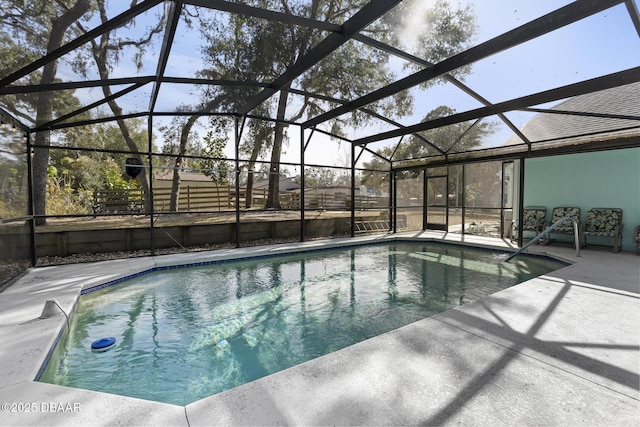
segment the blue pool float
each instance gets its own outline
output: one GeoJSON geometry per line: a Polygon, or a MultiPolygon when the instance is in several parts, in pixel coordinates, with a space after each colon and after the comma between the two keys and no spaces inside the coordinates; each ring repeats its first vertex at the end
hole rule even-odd
{"type": "Polygon", "coordinates": [[[109,349],[115,345],[116,341],[115,337],[104,337],[106,338],[102,338],[95,341],[91,344],[91,349],[95,351],[101,352],[109,350],[109,349]]]}

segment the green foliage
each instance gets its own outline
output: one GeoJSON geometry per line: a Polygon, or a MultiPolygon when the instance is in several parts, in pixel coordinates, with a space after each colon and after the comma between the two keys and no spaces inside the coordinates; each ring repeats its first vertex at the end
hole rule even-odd
{"type": "Polygon", "coordinates": [[[27,153],[25,152],[23,138],[19,133],[15,133],[0,128],[0,218],[4,219],[11,218],[18,218],[27,216],[29,212],[28,207],[28,180],[27,153]]]}
{"type": "MultiPolygon", "coordinates": [[[[127,153],[128,147],[120,130],[116,125],[107,123],[90,126],[81,126],[65,129],[61,134],[57,135],[59,145],[73,147],[91,148],[100,151],[82,151],[58,149],[52,149],[49,164],[55,168],[73,190],[116,189],[138,188],[136,180],[130,180],[125,174],[125,160],[132,155],[127,153]],[[103,150],[122,151],[114,153],[103,152],[103,150]]],[[[128,125],[131,136],[140,151],[146,151],[148,143],[146,124],[142,119],[128,119],[128,125]]]]}
{"type": "MultiPolygon", "coordinates": [[[[217,15],[213,18],[200,20],[201,32],[206,45],[203,51],[207,67],[199,73],[204,77],[238,79],[241,75],[243,80],[272,81],[327,36],[323,31],[238,15],[226,16],[217,15]]],[[[328,94],[334,98],[350,99],[364,95],[373,89],[385,85],[394,78],[394,73],[388,62],[388,54],[380,50],[366,47],[360,43],[351,41],[342,46],[331,55],[314,66],[313,71],[304,74],[296,80],[295,86],[311,92],[328,94]]],[[[272,1],[247,2],[255,6],[275,10],[285,8],[287,13],[330,22],[341,22],[368,2],[364,1],[314,0],[310,2],[284,2],[272,1]]],[[[218,97],[221,108],[235,108],[255,90],[227,86],[207,89],[202,98],[208,100],[218,97]]],[[[285,98],[285,102],[291,106],[290,118],[294,119],[317,114],[337,105],[311,98],[299,99],[285,98]]],[[[411,100],[405,93],[371,107],[382,113],[401,115],[410,111],[411,100]]],[[[273,116],[280,105],[275,97],[265,105],[273,116]]],[[[360,123],[367,120],[368,116],[356,114],[349,119],[360,123]]],[[[380,31],[380,23],[374,23],[370,28],[375,31],[380,31]]],[[[340,131],[340,121],[336,120],[333,124],[336,131],[340,131]]]]}
{"type": "Polygon", "coordinates": [[[114,159],[106,158],[100,164],[100,175],[103,181],[103,188],[108,189],[136,189],[138,186],[135,180],[126,178],[123,173],[122,167],[114,159]]]}
{"type": "MultiPolygon", "coordinates": [[[[440,127],[420,133],[421,138],[413,134],[406,143],[400,144],[397,150],[393,153],[392,160],[397,161],[412,159],[418,159],[450,152],[457,152],[479,146],[482,142],[483,138],[492,133],[495,125],[489,121],[480,121],[478,122],[463,122],[447,126],[440,127]]],[[[422,121],[426,122],[455,114],[456,110],[447,106],[440,106],[426,114],[422,121]]]]}
{"type": "MultiPolygon", "coordinates": [[[[128,178],[124,173],[125,155],[113,155],[108,153],[65,150],[52,150],[46,187],[46,215],[81,214],[91,213],[91,197],[95,189],[133,189],[138,188],[138,183],[134,180],[128,178]]],[[[109,144],[116,143],[111,139],[101,139],[110,132],[96,134],[96,140],[92,142],[98,147],[103,143],[109,144]]]]}
{"type": "MultiPolygon", "coordinates": [[[[60,141],[63,145],[104,150],[123,151],[128,152],[132,151],[128,145],[118,125],[114,123],[103,123],[94,125],[73,127],[65,129],[60,141]]],[[[144,152],[148,151],[148,133],[146,120],[139,118],[127,119],[125,123],[134,142],[137,151],[144,152]]],[[[116,159],[128,157],[130,154],[114,154],[116,159]]]]}
{"type": "Polygon", "coordinates": [[[0,157],[0,218],[4,219],[28,216],[28,204],[27,171],[26,162],[14,161],[0,157]]]}
{"type": "MultiPolygon", "coordinates": [[[[305,187],[312,187],[319,188],[326,187],[347,186],[351,185],[350,175],[349,171],[329,168],[307,168],[305,171],[305,187]]],[[[300,177],[298,174],[295,181],[300,182],[300,177]]]]}
{"type": "MultiPolygon", "coordinates": [[[[462,151],[477,147],[482,143],[483,139],[494,131],[494,123],[487,121],[480,121],[476,122],[463,122],[448,126],[441,127],[420,133],[420,137],[413,135],[408,138],[407,142],[402,142],[396,147],[386,147],[377,151],[380,157],[375,157],[369,162],[364,162],[364,168],[382,170],[389,167],[387,162],[382,158],[393,160],[398,165],[406,166],[419,165],[421,160],[433,156],[441,155],[445,153],[462,151]]],[[[440,106],[430,112],[423,118],[423,122],[456,114],[455,110],[447,106],[440,106]]],[[[379,174],[365,173],[363,180],[366,184],[374,185],[379,182],[379,174]]],[[[418,172],[407,171],[406,174],[414,174],[418,172]]]]}
{"type": "Polygon", "coordinates": [[[230,179],[231,167],[227,161],[223,159],[225,155],[223,151],[228,141],[226,137],[216,136],[213,131],[209,131],[203,139],[204,145],[202,152],[203,158],[197,160],[196,167],[203,169],[202,173],[211,178],[213,182],[219,185],[229,185],[230,179]]]}
{"type": "Polygon", "coordinates": [[[46,211],[47,215],[87,214],[91,212],[91,192],[86,190],[77,190],[72,187],[68,176],[61,175],[55,167],[50,166],[46,186],[46,211]]]}
{"type": "MultiPolygon", "coordinates": [[[[162,153],[167,155],[166,165],[169,166],[172,162],[170,156],[175,156],[179,154],[181,142],[181,132],[188,118],[184,116],[174,116],[170,124],[159,126],[158,130],[163,136],[164,144],[162,147],[162,153]]],[[[192,156],[199,155],[202,148],[196,132],[191,132],[188,136],[186,143],[183,148],[185,156],[192,156]]],[[[189,159],[184,157],[183,162],[183,166],[188,167],[189,159]]]]}
{"type": "MultiPolygon", "coordinates": [[[[274,81],[289,67],[295,63],[326,37],[326,33],[320,30],[264,20],[243,15],[212,14],[210,18],[200,18],[201,32],[205,45],[203,49],[205,68],[199,73],[201,77],[208,78],[255,81],[274,81]]],[[[475,31],[475,18],[471,7],[455,7],[445,0],[437,0],[431,8],[412,1],[401,2],[389,15],[370,24],[363,32],[379,40],[397,45],[407,42],[407,34],[411,31],[415,55],[436,62],[451,56],[468,46],[475,31]],[[417,16],[419,27],[429,31],[416,31],[416,25],[407,24],[417,16]]],[[[397,79],[396,72],[390,62],[388,53],[355,41],[349,41],[314,66],[312,70],[299,76],[291,85],[311,93],[325,94],[340,100],[352,100],[378,89],[397,79]]],[[[277,10],[319,21],[342,23],[368,2],[363,0],[314,0],[310,1],[254,0],[245,4],[272,10],[277,10]]],[[[311,96],[295,97],[285,94],[272,97],[262,105],[272,118],[294,120],[311,118],[341,104],[311,96]]],[[[253,88],[233,86],[208,86],[202,93],[202,104],[210,107],[215,104],[218,108],[234,110],[243,105],[255,92],[253,88]]],[[[410,91],[401,92],[369,105],[367,109],[389,117],[399,117],[411,114],[413,101],[410,91]]],[[[369,114],[356,111],[322,124],[335,134],[344,136],[344,125],[365,126],[373,120],[369,114]]],[[[275,125],[270,170],[278,171],[284,139],[281,125],[275,125]]],[[[271,179],[267,207],[278,208],[278,194],[277,181],[271,179]]],[[[470,68],[456,69],[456,76],[464,76],[470,68]]],[[[253,139],[253,144],[260,144],[264,139],[253,139]]],[[[255,159],[256,150],[246,150],[252,153],[251,160],[255,159]]],[[[196,12],[193,23],[199,18],[196,12]]]]}
{"type": "MultiPolygon", "coordinates": [[[[221,15],[199,20],[205,45],[203,52],[207,66],[199,74],[204,77],[272,81],[327,36],[323,31],[239,15],[221,15]]],[[[446,0],[439,0],[426,7],[423,1],[403,1],[382,18],[369,25],[362,33],[405,49],[417,56],[436,63],[457,53],[469,46],[476,31],[475,16],[471,6],[453,5],[446,0]]],[[[350,40],[326,58],[314,65],[313,70],[296,79],[295,86],[310,92],[326,94],[339,99],[354,99],[386,85],[397,77],[389,61],[389,53],[350,40]]],[[[314,0],[306,2],[271,0],[245,2],[257,7],[283,11],[321,21],[342,22],[367,3],[366,1],[340,0],[314,0]]],[[[413,100],[407,91],[367,107],[390,116],[402,116],[410,113],[413,100]]],[[[295,118],[316,115],[336,106],[330,102],[312,98],[297,101],[290,97],[286,102],[294,104],[289,115],[295,118]]],[[[249,95],[248,90],[235,87],[208,88],[202,99],[210,100],[221,94],[220,103],[222,107],[234,108],[249,95]]],[[[350,118],[341,118],[357,125],[365,124],[369,116],[355,112],[350,118]]],[[[467,67],[455,71],[456,77],[461,77],[470,71],[467,67]]],[[[272,99],[270,107],[273,113],[277,107],[277,99],[272,99]]],[[[340,131],[340,120],[332,124],[334,130],[340,131]]],[[[406,67],[419,67],[410,64],[406,67]]]]}
{"type": "MultiPolygon", "coordinates": [[[[416,56],[436,64],[470,47],[477,32],[477,27],[473,5],[452,4],[449,0],[437,0],[429,3],[427,8],[423,0],[405,0],[382,18],[389,30],[384,34],[386,41],[416,56]]],[[[450,75],[461,80],[471,71],[470,65],[451,71],[450,75]]],[[[407,63],[406,68],[411,68],[417,71],[422,67],[412,63],[407,63]]],[[[436,81],[425,82],[422,86],[427,87],[433,85],[436,81]]]]}
{"type": "MultiPolygon", "coordinates": [[[[7,76],[46,54],[50,36],[53,24],[71,4],[64,8],[60,6],[63,2],[42,1],[0,0],[0,58],[0,77],[7,76]]],[[[2,107],[11,112],[22,120],[34,124],[37,111],[38,93],[2,96],[2,107]]],[[[72,91],[54,91],[52,101],[52,109],[58,117],[78,108],[80,104],[72,91]]],[[[40,84],[42,77],[42,70],[28,74],[19,80],[19,84],[40,84]]],[[[75,29],[68,29],[63,38],[63,43],[78,34],[75,29]]],[[[89,19],[93,12],[90,7],[84,19],[89,19]]],[[[84,117],[89,116],[85,112],[84,117]]]]}
{"type": "Polygon", "coordinates": [[[467,206],[492,207],[499,208],[501,204],[502,166],[502,162],[483,162],[465,166],[465,203],[467,206]]]}
{"type": "MultiPolygon", "coordinates": [[[[260,156],[266,155],[273,145],[274,131],[274,126],[272,122],[256,119],[250,119],[247,123],[247,131],[239,146],[240,153],[254,161],[260,156]]],[[[261,106],[256,109],[257,114],[267,113],[261,106]]]]}
{"type": "MultiPolygon", "coordinates": [[[[86,23],[97,14],[102,22],[108,19],[105,0],[64,0],[52,2],[12,0],[0,0],[0,56],[4,59],[0,63],[0,77],[4,77],[82,34],[86,33],[86,23]]],[[[142,36],[139,32],[133,32],[138,39],[115,35],[115,28],[57,60],[47,63],[39,70],[20,79],[16,84],[49,84],[60,81],[56,76],[59,62],[63,61],[74,71],[85,77],[95,78],[95,71],[102,78],[107,79],[112,66],[133,50],[133,59],[139,67],[142,56],[152,39],[165,28],[162,15],[153,26],[147,27],[142,36]],[[95,66],[91,67],[90,60],[95,60],[95,66]]],[[[137,127],[136,121],[120,120],[118,126],[100,125],[68,129],[51,138],[48,131],[35,133],[34,143],[43,146],[60,141],[56,138],[63,132],[63,143],[87,148],[112,149],[125,152],[147,151],[148,146],[146,132],[130,131],[129,126],[137,127]]],[[[73,90],[2,96],[2,106],[27,123],[43,123],[79,109],[81,105],[73,90]]],[[[54,165],[62,171],[64,179],[58,187],[63,190],[68,187],[75,191],[98,186],[100,182],[117,187],[128,185],[122,177],[99,168],[77,154],[61,152],[52,155],[54,165]],[[95,173],[101,169],[104,175],[98,179],[75,167],[84,162],[95,173]]],[[[49,161],[48,150],[39,150],[33,158],[34,177],[34,202],[36,214],[44,214],[46,197],[49,192],[45,171],[49,161]]],[[[114,99],[107,104],[115,116],[123,112],[114,99]]],[[[111,158],[123,167],[126,154],[114,154],[111,158]]],[[[74,121],[92,118],[92,113],[88,111],[74,116],[74,121]]],[[[104,161],[105,155],[92,153],[89,157],[96,162],[104,161]]],[[[142,186],[147,189],[146,175],[142,174],[138,179],[142,186]]],[[[109,86],[102,86],[105,98],[111,95],[109,86]]],[[[132,26],[134,22],[128,22],[123,27],[132,26]]]]}
{"type": "Polygon", "coordinates": [[[91,213],[91,200],[94,189],[133,189],[138,188],[136,181],[128,179],[123,175],[122,168],[113,158],[107,157],[100,161],[87,156],[81,156],[77,158],[64,157],[60,162],[61,167],[49,166],[47,185],[46,210],[48,215],[86,214],[91,213]]]}

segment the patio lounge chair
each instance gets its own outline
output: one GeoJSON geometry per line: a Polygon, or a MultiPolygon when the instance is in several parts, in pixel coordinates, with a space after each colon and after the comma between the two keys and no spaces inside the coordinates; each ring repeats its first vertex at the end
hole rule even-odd
{"type": "Polygon", "coordinates": [[[549,242],[551,239],[551,235],[555,234],[574,235],[574,229],[573,220],[577,221],[578,225],[578,232],[580,235],[580,223],[581,213],[580,208],[574,207],[555,207],[552,212],[551,222],[546,227],[550,226],[563,218],[568,218],[549,233],[549,242]]]}
{"type": "Polygon", "coordinates": [[[613,238],[613,243],[614,251],[618,253],[621,249],[622,229],[622,210],[615,208],[592,208],[587,213],[586,222],[583,226],[581,232],[584,239],[584,247],[587,243],[587,236],[592,236],[613,238]]]}
{"type": "MultiPolygon", "coordinates": [[[[523,223],[521,228],[523,232],[526,231],[531,231],[535,233],[535,235],[539,234],[544,228],[546,215],[547,211],[546,207],[534,206],[530,206],[523,209],[523,223]]],[[[518,232],[520,229],[519,225],[516,221],[514,224],[514,232],[518,232]]]]}

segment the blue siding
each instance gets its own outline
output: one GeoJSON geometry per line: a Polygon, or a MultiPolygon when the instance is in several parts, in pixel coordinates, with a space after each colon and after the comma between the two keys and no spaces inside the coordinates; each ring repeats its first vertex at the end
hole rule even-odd
{"type": "Polygon", "coordinates": [[[614,207],[623,209],[623,250],[633,250],[632,237],[633,228],[640,225],[640,148],[531,159],[525,161],[525,181],[524,204],[546,206],[548,210],[547,220],[550,219],[552,208],[559,206],[578,206],[581,210],[583,222],[588,209],[596,207],[614,207]]]}

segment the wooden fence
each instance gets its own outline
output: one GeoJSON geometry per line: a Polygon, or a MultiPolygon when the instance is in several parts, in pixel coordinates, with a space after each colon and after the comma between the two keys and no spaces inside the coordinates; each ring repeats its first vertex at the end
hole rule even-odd
{"type": "MultiPolygon", "coordinates": [[[[236,191],[234,187],[223,186],[215,187],[195,187],[185,186],[181,188],[178,203],[178,211],[183,212],[214,211],[227,211],[235,209],[236,197],[236,191]]],[[[134,190],[95,190],[93,196],[93,213],[142,213],[144,209],[144,196],[140,189],[134,190]]],[[[322,193],[305,194],[305,209],[346,210],[351,209],[351,198],[340,194],[322,193]]],[[[386,197],[368,196],[355,196],[355,207],[359,210],[388,208],[390,200],[386,197]]],[[[169,211],[171,192],[171,188],[154,188],[154,210],[160,212],[169,211]]],[[[280,204],[283,209],[300,209],[300,193],[294,192],[280,192],[280,204]]],[[[253,189],[251,207],[260,208],[265,206],[267,198],[267,189],[253,189]]],[[[246,208],[247,193],[246,188],[241,188],[239,193],[240,209],[246,208]]]]}
{"type": "Polygon", "coordinates": [[[131,190],[94,190],[93,197],[92,210],[94,214],[103,213],[141,213],[144,209],[144,196],[142,190],[137,189],[131,190]]]}
{"type": "MultiPolygon", "coordinates": [[[[235,188],[226,186],[212,187],[193,187],[187,186],[181,188],[178,200],[178,211],[186,212],[203,211],[226,211],[235,209],[236,193],[235,188]]],[[[158,211],[169,211],[170,200],[171,196],[171,188],[159,188],[154,190],[154,208],[158,211]]],[[[253,197],[254,203],[259,201],[266,200],[266,190],[253,190],[253,197]]],[[[240,194],[240,207],[244,208],[246,201],[246,189],[241,189],[240,194]]]]}

